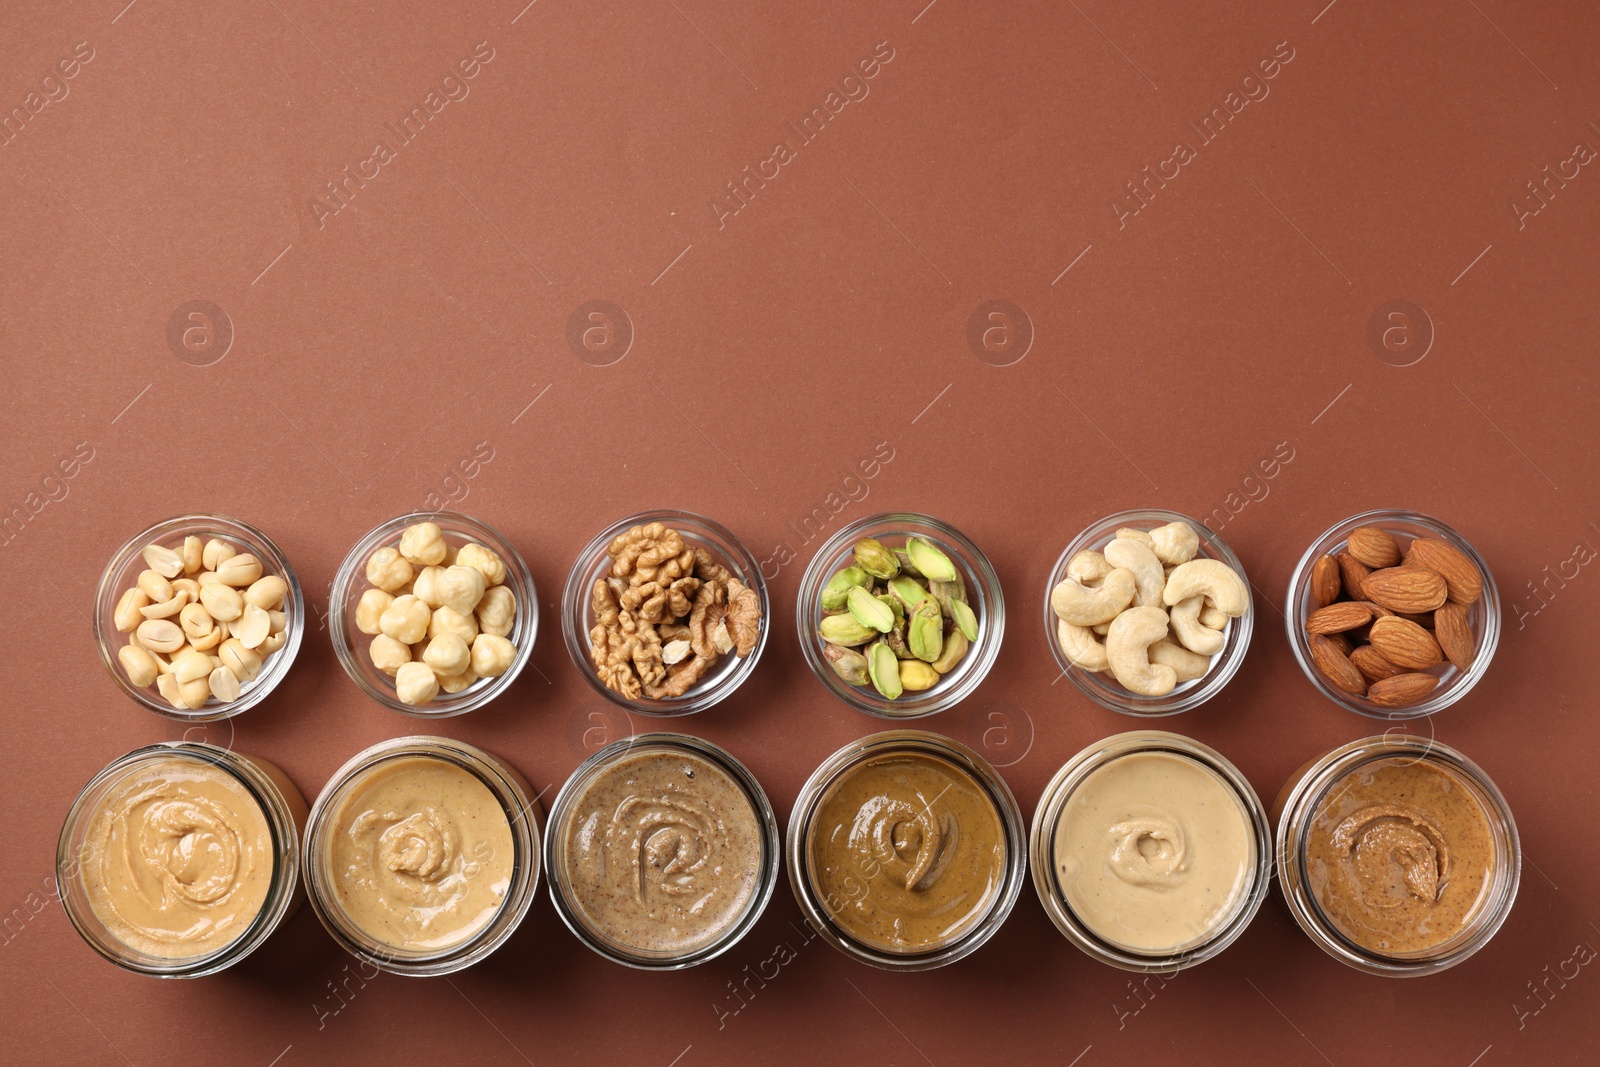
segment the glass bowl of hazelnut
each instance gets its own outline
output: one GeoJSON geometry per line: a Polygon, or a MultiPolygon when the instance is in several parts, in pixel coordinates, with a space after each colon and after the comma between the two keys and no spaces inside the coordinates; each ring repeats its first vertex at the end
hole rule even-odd
{"type": "Polygon", "coordinates": [[[538,603],[533,579],[521,555],[501,533],[476,518],[453,512],[418,512],[383,522],[355,544],[338,568],[331,593],[328,622],[336,654],[350,679],[374,700],[406,715],[435,718],[455,716],[477,709],[507,689],[529,661],[538,625],[538,603]]]}

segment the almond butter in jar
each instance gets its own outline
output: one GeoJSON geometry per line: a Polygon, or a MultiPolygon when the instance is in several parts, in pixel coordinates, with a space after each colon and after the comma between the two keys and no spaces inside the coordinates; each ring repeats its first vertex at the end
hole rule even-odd
{"type": "Polygon", "coordinates": [[[1388,735],[1346,744],[1305,766],[1286,783],[1275,806],[1281,885],[1292,915],[1317,945],[1348,966],[1374,974],[1402,977],[1438,972],[1460,963],[1484,946],[1508,917],[1520,880],[1520,845],[1514,821],[1503,797],[1482,769],[1451,747],[1426,739],[1388,735]]]}

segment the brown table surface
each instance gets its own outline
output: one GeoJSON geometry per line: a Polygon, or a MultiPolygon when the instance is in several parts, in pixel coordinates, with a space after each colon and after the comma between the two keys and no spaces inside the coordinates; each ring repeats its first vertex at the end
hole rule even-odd
{"type": "Polygon", "coordinates": [[[5,365],[0,596],[8,686],[0,1061],[8,1063],[625,1062],[1138,1062],[1593,1062],[1596,922],[1594,628],[1596,333],[1600,34],[1591,4],[1468,0],[1391,6],[1348,0],[1142,8],[1093,0],[992,10],[966,0],[770,6],[717,2],[428,4],[30,0],[0,12],[1,310],[5,365]],[[1243,670],[1218,699],[1165,725],[1219,748],[1269,797],[1302,760],[1380,728],[1318,697],[1289,654],[1279,616],[1292,566],[1317,532],[1360,509],[1398,505],[1443,518],[1472,539],[1499,578],[1507,626],[1484,684],[1418,731],[1459,747],[1489,770],[1515,811],[1527,857],[1517,906],[1497,939],[1463,967],[1422,981],[1388,981],[1345,970],[1300,934],[1275,895],[1227,953],[1143,996],[1057,935],[1029,887],[994,941],[957,966],[921,975],[883,974],[801,938],[786,883],[750,937],[721,959],[681,974],[636,973],[598,958],[562,927],[543,891],[517,935],[490,960],[445,982],[382,976],[366,983],[304,907],[255,956],[217,978],[169,983],[121,973],[82,945],[50,894],[55,835],[75,791],[110,759],[183,730],[130,704],[100,668],[88,619],[101,569],[117,545],[152,521],[198,509],[263,526],[292,559],[319,619],[337,560],[379,520],[446,501],[507,531],[534,571],[545,616],[530,668],[496,704],[461,719],[420,723],[374,705],[344,677],[316,618],[286,684],[238,722],[190,732],[279,762],[310,798],[355,750],[392,736],[433,729],[507,757],[541,790],[561,782],[601,737],[606,707],[573,669],[554,623],[560,586],[578,548],[607,522],[652,506],[698,510],[735,529],[773,573],[773,640],[749,685],[709,713],[672,724],[726,745],[758,774],[785,820],[802,780],[831,751],[884,725],[829,698],[803,666],[792,617],[799,575],[824,533],[879,509],[927,511],[972,535],[997,566],[1012,613],[996,668],[966,705],[920,724],[984,746],[1030,813],[1048,777],[1081,746],[1141,723],[1094,707],[1057,676],[1039,619],[1048,571],[1067,539],[1107,512],[1156,505],[1207,518],[1248,566],[1259,624],[1243,670]],[[731,984],[763,971],[784,941],[798,952],[734,1011],[731,984]],[[593,299],[613,317],[569,342],[568,320],[593,299]],[[893,457],[869,480],[846,476],[878,448],[893,457]],[[76,449],[91,456],[66,480],[46,477],[76,449]]]}

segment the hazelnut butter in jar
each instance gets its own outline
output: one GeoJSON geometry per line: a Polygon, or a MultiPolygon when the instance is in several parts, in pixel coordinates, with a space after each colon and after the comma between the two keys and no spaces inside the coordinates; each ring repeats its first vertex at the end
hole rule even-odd
{"type": "Polygon", "coordinates": [[[1485,945],[1508,917],[1520,879],[1520,842],[1505,799],[1482,770],[1456,750],[1430,739],[1388,735],[1352,742],[1306,764],[1286,782],[1274,806],[1283,895],[1295,920],[1319,947],[1347,965],[1369,973],[1399,978],[1434,973],[1458,964],[1485,945]]]}
{"type": "Polygon", "coordinates": [[[1241,935],[1265,899],[1272,869],[1272,840],[1263,805],[1244,776],[1215,750],[1183,736],[1163,731],[1134,731],[1109,737],[1072,756],[1047,786],[1035,815],[1030,838],[1034,885],[1047,914],[1066,937],[1087,955],[1128,971],[1172,973],[1214,957],[1241,935]]]}
{"type": "Polygon", "coordinates": [[[131,971],[162,977],[190,978],[215,973],[239,961],[256,949],[299,904],[299,833],[307,816],[304,798],[290,780],[272,763],[204,743],[170,742],[135,750],[106,767],[80,792],[64,823],[57,849],[57,891],[72,924],[97,953],[131,971]]]}
{"type": "Polygon", "coordinates": [[[532,903],[540,871],[540,829],[538,809],[525,780],[517,771],[477,747],[446,738],[414,735],[380,743],[356,755],[337,772],[313,805],[306,835],[307,879],[313,909],[329,932],[351,953],[395,974],[440,976],[481,960],[511,936],[532,903]]]}
{"type": "Polygon", "coordinates": [[[554,800],[546,849],[554,903],[565,924],[591,949],[616,962],[643,969],[678,969],[705,962],[732,947],[757,921],[773,893],[780,859],[776,817],[759,783],[739,761],[716,745],[688,735],[660,732],[629,737],[599,750],[575,771],[554,800]]]}
{"type": "Polygon", "coordinates": [[[846,746],[825,760],[801,789],[789,827],[787,843],[790,882],[807,921],[838,949],[863,962],[886,969],[925,970],[947,965],[974,951],[999,929],[1018,896],[1025,868],[1025,838],[1022,816],[1008,787],[989,764],[965,746],[930,731],[900,730],[878,733],[846,746]]]}

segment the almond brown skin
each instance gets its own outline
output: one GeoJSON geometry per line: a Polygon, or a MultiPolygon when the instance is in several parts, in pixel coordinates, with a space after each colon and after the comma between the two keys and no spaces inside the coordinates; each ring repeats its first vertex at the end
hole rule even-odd
{"type": "Polygon", "coordinates": [[[1351,630],[1370,622],[1373,614],[1370,608],[1363,602],[1348,601],[1330,604],[1317,609],[1309,614],[1305,624],[1308,632],[1314,634],[1330,634],[1351,630]]]}
{"type": "Polygon", "coordinates": [[[1414,623],[1397,617],[1377,619],[1372,625],[1369,637],[1370,644],[1381,655],[1395,665],[1405,669],[1418,670],[1434,666],[1443,661],[1443,653],[1433,634],[1414,623]]]}
{"type": "Polygon", "coordinates": [[[1343,588],[1347,597],[1354,600],[1366,599],[1362,591],[1362,584],[1366,577],[1371,573],[1371,569],[1358,561],[1348,552],[1336,553],[1335,560],[1340,569],[1343,588]]]}
{"type": "Polygon", "coordinates": [[[1341,574],[1337,561],[1331,556],[1324,556],[1319,558],[1313,566],[1310,579],[1310,589],[1313,606],[1319,608],[1332,603],[1338,599],[1342,585],[1341,574]]]}
{"type": "Polygon", "coordinates": [[[1367,689],[1366,680],[1336,644],[1328,638],[1317,634],[1311,634],[1308,639],[1312,658],[1322,676],[1333,686],[1353,695],[1364,695],[1367,689]]]}
{"type": "Polygon", "coordinates": [[[1473,604],[1481,596],[1483,585],[1482,574],[1466,555],[1454,546],[1438,539],[1416,539],[1408,548],[1408,561],[1438,572],[1446,581],[1451,601],[1465,605],[1473,604]]]}
{"type": "Polygon", "coordinates": [[[1353,649],[1349,655],[1351,661],[1369,681],[1376,682],[1405,672],[1387,659],[1369,644],[1353,649]]]}
{"type": "Polygon", "coordinates": [[[1441,574],[1423,567],[1414,565],[1393,567],[1372,571],[1362,582],[1362,599],[1370,601],[1397,613],[1416,613],[1433,611],[1447,600],[1448,586],[1441,574]]]}
{"type": "Polygon", "coordinates": [[[1469,620],[1469,609],[1465,604],[1453,602],[1444,605],[1434,612],[1433,618],[1435,623],[1434,635],[1444,654],[1452,664],[1462,671],[1468,670],[1475,656],[1475,642],[1469,620]]]}
{"type": "Polygon", "coordinates": [[[1347,551],[1356,559],[1370,568],[1379,569],[1394,567],[1400,563],[1401,551],[1397,542],[1392,535],[1378,527],[1367,526],[1352,530],[1347,539],[1347,551]]]}
{"type": "Polygon", "coordinates": [[[1422,673],[1403,673],[1373,683],[1367,694],[1367,698],[1376,705],[1387,708],[1399,708],[1416,704],[1429,695],[1438,684],[1438,679],[1431,675],[1422,673]]]}

